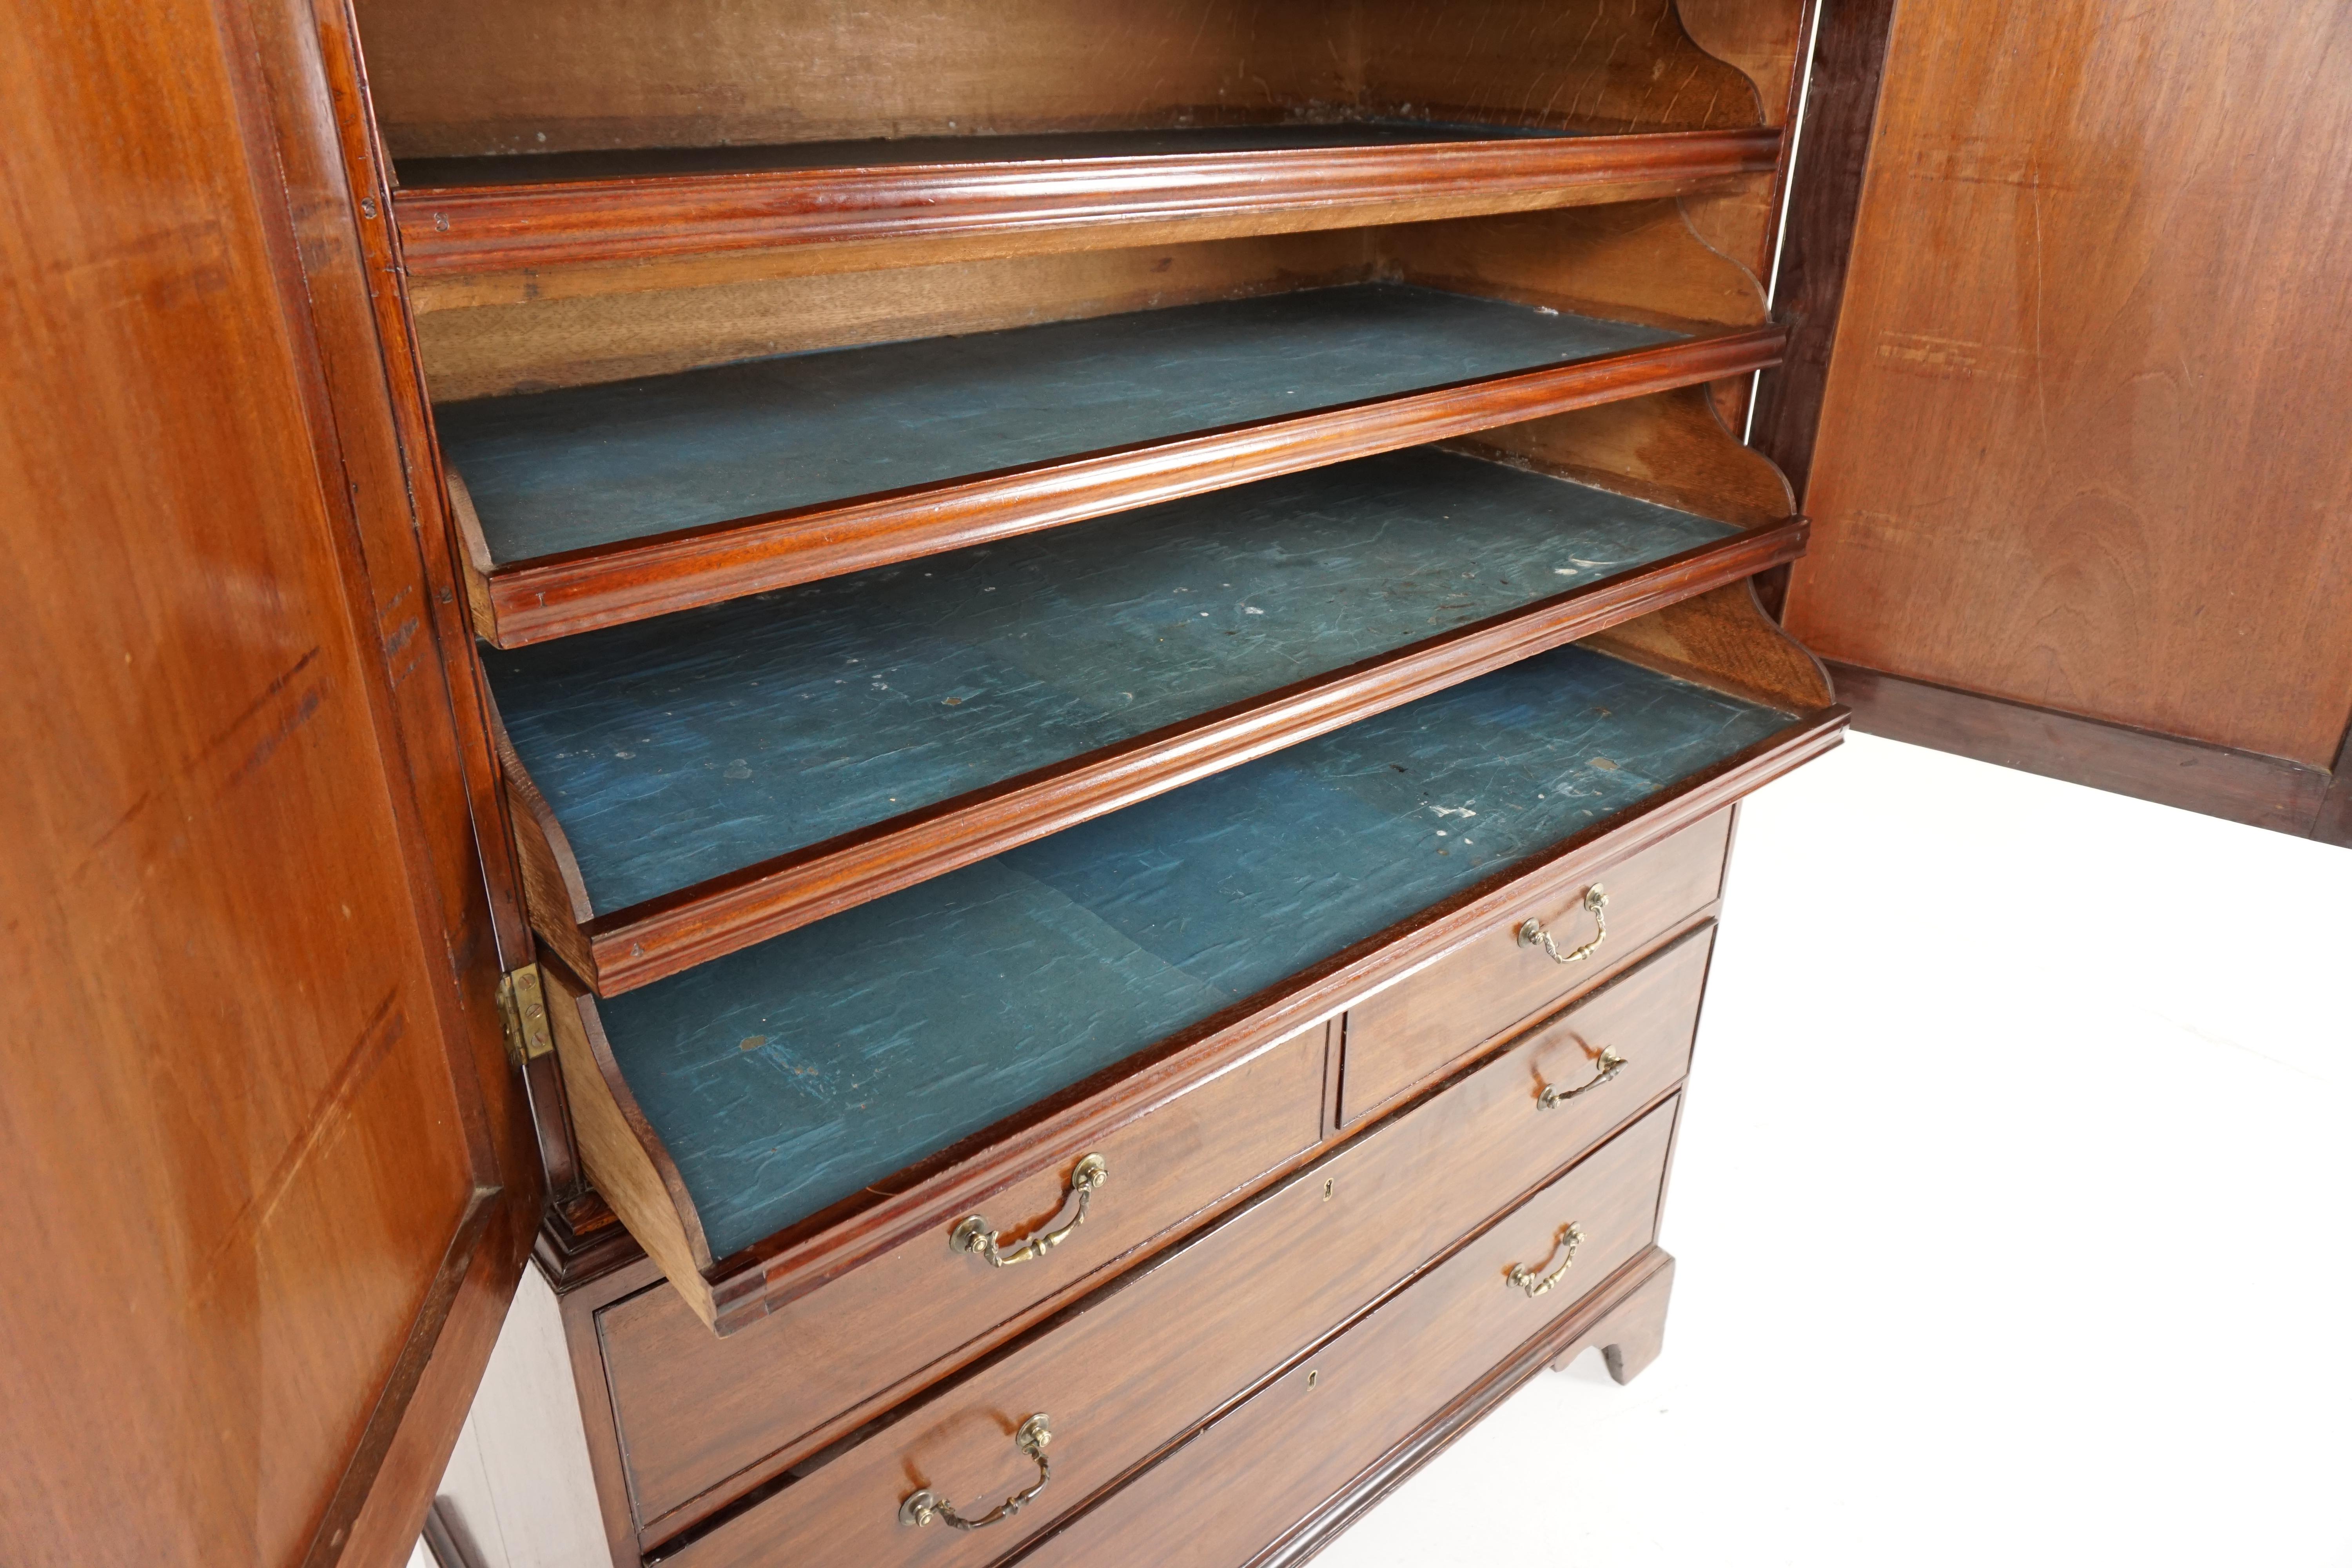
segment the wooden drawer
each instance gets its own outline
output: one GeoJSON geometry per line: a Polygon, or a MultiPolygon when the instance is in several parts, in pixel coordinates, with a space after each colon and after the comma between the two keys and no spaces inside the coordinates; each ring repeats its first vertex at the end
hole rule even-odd
{"type": "Polygon", "coordinates": [[[1494,1289],[1496,1278],[1541,1238],[1558,1207],[1549,1192],[1309,1355],[1109,1495],[1039,1538],[1003,1568],[1087,1568],[1148,1562],[1156,1568],[1238,1568],[1281,1544],[1285,1562],[1354,1516],[1532,1373],[1598,1344],[1635,1371],[1655,1351],[1674,1266],[1667,1255],[1648,1247],[1612,1273],[1591,1273],[1582,1297],[1541,1311],[1559,1292],[1533,1305],[1494,1289]]]}
{"type": "MultiPolygon", "coordinates": [[[[676,1291],[656,1287],[604,1310],[597,1320],[635,1516],[647,1539],[658,1539],[778,1470],[948,1357],[1124,1257],[1316,1142],[1313,1107],[1323,1068],[1323,1031],[1315,1029],[1164,1105],[1103,1143],[1112,1175],[1069,1240],[1041,1259],[1000,1271],[932,1239],[902,1247],[724,1340],[711,1335],[676,1291]]],[[[1451,1111],[1485,1128],[1506,1155],[1493,1173],[1497,1203],[1563,1163],[1682,1079],[1686,1068],[1715,929],[1710,923],[1587,995],[1446,1093],[1451,1111]],[[1596,1085],[1602,1053],[1613,1052],[1625,1065],[1596,1085]]],[[[1024,1233],[1052,1221],[1069,1173],[1056,1166],[982,1207],[1024,1233]]]]}
{"type": "MultiPolygon", "coordinates": [[[[723,1339],[713,1335],[677,1292],[659,1285],[604,1310],[597,1321],[635,1519],[652,1539],[704,1510],[685,1506],[733,1478],[738,1491],[793,1460],[862,1411],[878,1407],[941,1360],[1171,1232],[1312,1146],[1319,1138],[1327,1031],[1318,1026],[1150,1110],[1099,1142],[1107,1174],[1076,1230],[1044,1256],[1001,1268],[950,1246],[948,1228],[897,1248],[723,1339]]],[[[1001,1190],[979,1208],[1007,1246],[1068,1218],[1071,1159],[1001,1190]]]]}
{"type": "MultiPolygon", "coordinates": [[[[985,1563],[1150,1456],[1442,1252],[1526,1186],[1516,1173],[1557,1161],[1540,1139],[1500,1137],[1475,1076],[1294,1177],[1208,1231],[1097,1293],[1005,1354],[898,1414],[889,1423],[763,1500],[663,1556],[695,1568],[773,1563],[985,1563]],[[934,1489],[971,1515],[1034,1483],[1037,1470],[1014,1447],[1013,1434],[1035,1412],[1051,1417],[1054,1485],[1020,1517],[979,1532],[904,1526],[897,1510],[917,1489],[934,1489]]],[[[1541,1214],[1507,1226],[1515,1259],[1541,1266],[1571,1220],[1584,1232],[1576,1267],[1597,1279],[1649,1245],[1675,1114],[1670,1100],[1591,1157],[1546,1199],[1541,1214]]],[[[1513,1289],[1510,1303],[1530,1331],[1559,1292],[1533,1301],[1513,1289]]]]}
{"type": "Polygon", "coordinates": [[[1688,1070],[1716,930],[1711,921],[1526,1033],[1505,1052],[1471,1071],[1445,1093],[1475,1107],[1476,1132],[1507,1144],[1529,1144],[1540,1151],[1527,1175],[1535,1180],[1590,1148],[1642,1107],[1653,1103],[1684,1079],[1688,1070]],[[1613,1071],[1600,1066],[1606,1055],[1618,1062],[1613,1071]]]}
{"type": "Polygon", "coordinates": [[[1718,900],[1733,816],[1727,808],[1600,870],[1586,885],[1555,889],[1543,899],[1512,908],[1481,932],[1429,965],[1349,1008],[1346,1017],[1340,1119],[1345,1125],[1372,1114],[1500,1035],[1614,972],[1718,900]],[[1538,918],[1564,953],[1592,937],[1596,921],[1585,903],[1588,889],[1596,883],[1605,889],[1606,939],[1590,960],[1564,964],[1518,937],[1524,921],[1538,918]]]}
{"type": "MultiPolygon", "coordinates": [[[[994,1272],[942,1247],[904,1248],[726,1340],[714,1339],[675,1292],[656,1287],[604,1310],[598,1321],[636,1516],[647,1540],[672,1532],[809,1451],[808,1434],[837,1428],[836,1413],[875,1404],[877,1395],[1011,1312],[994,1288],[1009,1286],[1024,1306],[1094,1270],[1082,1254],[1095,1225],[1118,1215],[1107,1184],[1102,1205],[1070,1241],[1038,1263],[994,1272]]],[[[1421,1119],[1412,1152],[1382,1155],[1383,1165],[1447,1161],[1427,1197],[1468,1205],[1460,1224],[1490,1211],[1570,1161],[1681,1079],[1686,1068],[1713,938],[1711,923],[1591,994],[1412,1113],[1421,1119]],[[1605,1050],[1622,1058],[1623,1068],[1596,1085],[1594,1066],[1605,1050]],[[1543,1093],[1591,1085],[1545,1108],[1543,1093]],[[1464,1145],[1448,1162],[1445,1139],[1464,1145]]],[[[1298,1042],[1295,1059],[1271,1052],[1255,1073],[1229,1075],[1159,1112],[1171,1120],[1155,1147],[1139,1143],[1114,1169],[1177,1168],[1202,1183],[1265,1095],[1270,1116],[1301,1073],[1319,1069],[1320,1032],[1298,1042]]],[[[1395,1131],[1385,1127],[1368,1135],[1377,1144],[1395,1131]]]]}

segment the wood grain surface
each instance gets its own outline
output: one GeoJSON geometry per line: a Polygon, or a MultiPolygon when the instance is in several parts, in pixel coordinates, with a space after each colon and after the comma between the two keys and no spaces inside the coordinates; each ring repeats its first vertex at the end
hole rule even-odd
{"type": "MultiPolygon", "coordinates": [[[[8,1309],[0,1375],[16,1432],[0,1498],[15,1549],[37,1562],[383,1561],[411,1540],[521,1254],[542,1173],[516,1155],[531,1116],[554,1137],[579,1109],[608,1172],[632,1146],[645,1161],[632,1202],[677,1202],[637,1129],[509,1074],[489,997],[498,967],[527,955],[480,694],[456,647],[464,586],[446,541],[401,251],[349,9],[339,0],[220,0],[123,18],[18,3],[5,81],[10,205],[0,343],[19,403],[0,450],[9,514],[10,656],[20,742],[40,763],[12,774],[6,905],[36,913],[7,979],[21,1021],[7,1055],[9,1176],[31,1207],[29,1262],[68,1283],[8,1309]]],[[[1061,0],[940,13],[756,4],[656,18],[602,0],[582,8],[362,5],[394,148],[497,153],[541,146],[544,126],[600,147],[780,122],[779,139],[895,133],[968,115],[975,89],[1023,128],[1282,120],[1318,93],[1358,116],[1424,111],[1519,130],[1722,131],[1754,162],[1770,115],[1744,75],[1690,43],[1664,0],[1494,6],[1490,29],[1430,28],[1426,5],[1129,7],[1114,19],[1181,46],[1092,72],[1069,68],[1087,40],[1061,0]],[[1286,85],[1246,103],[1247,64],[1283,59],[1286,85]],[[843,69],[844,40],[884,67],[843,69]]],[[[714,1315],[756,1318],[772,1279],[801,1289],[940,1218],[924,1207],[1052,1176],[1073,1138],[1160,1106],[1186,1072],[1231,1068],[1386,963],[1412,963],[1492,889],[1469,889],[1345,951],[1235,1026],[1211,1021],[1100,1094],[1030,1106],[1007,1137],[877,1194],[804,1253],[752,1255],[710,1294],[714,1315]]],[[[1314,430],[1181,455],[1223,483],[1539,413],[1748,369],[1774,351],[1769,333],[1683,348],[1676,368],[1467,394],[1386,425],[1348,417],[1351,449],[1314,430]]],[[[1663,831],[1834,740],[1835,719],[1816,717],[1671,783],[1621,835],[1663,831]]],[[[564,1032],[571,1070],[610,1079],[589,1032],[564,1032]]]]}
{"type": "MultiPolygon", "coordinates": [[[[1594,937],[1595,924],[1580,887],[1555,894],[1516,921],[1507,919],[1442,959],[1352,1005],[1344,1019],[1342,1121],[1352,1123],[1380,1113],[1495,1040],[1651,952],[1662,938],[1684,929],[1720,897],[1731,822],[1728,810],[1608,869],[1606,877],[1608,934],[1590,960],[1565,966],[1518,937],[1525,918],[1539,919],[1564,952],[1594,937]]],[[[1706,969],[1708,942],[1686,940],[1674,950],[1679,958],[1644,958],[1640,984],[1621,981],[1538,1031],[1548,1040],[1555,1027],[1592,1041],[1589,1059],[1612,1047],[1629,1059],[1643,1058],[1633,1080],[1658,1085],[1679,1079],[1706,969]],[[1661,1038],[1638,1051],[1620,1037],[1652,1027],[1661,1038]],[[1663,1079],[1651,1077],[1671,1064],[1675,1069],[1663,1079]]],[[[1554,1074],[1574,1076],[1570,1066],[1559,1065],[1554,1074]]]]}
{"type": "Polygon", "coordinates": [[[584,5],[530,0],[485,7],[444,0],[362,0],[359,12],[387,140],[398,158],[620,148],[1264,123],[1296,119],[1396,118],[1594,131],[1758,126],[1766,117],[1751,79],[1690,40],[1668,0],[1504,0],[1469,8],[1400,0],[1298,7],[1274,0],[953,0],[916,11],[830,0],[687,0],[653,13],[614,0],[584,5]]]}
{"type": "Polygon", "coordinates": [[[1675,1261],[1654,1245],[1483,1376],[1469,1384],[1339,1491],[1285,1529],[1273,1544],[1249,1561],[1249,1568],[1283,1568],[1309,1560],[1334,1534],[1349,1526],[1549,1364],[1555,1370],[1586,1348],[1599,1348],[1614,1380],[1624,1384],[1645,1369],[1663,1346],[1675,1261]]]}
{"type": "Polygon", "coordinates": [[[1790,329],[1788,358],[1759,375],[1751,439],[1780,468],[1801,497],[1811,475],[1832,351],[1846,291],[1854,230],[1878,113],[1887,47],[1898,0],[1843,0],[1821,18],[1812,56],[1801,139],[1803,167],[1791,187],[1772,297],[1774,319],[1790,329]]]}
{"type": "Polygon", "coordinates": [[[1442,1271],[1452,1331],[1484,1342],[1491,1355],[1532,1334],[1561,1306],[1508,1287],[1504,1276],[1514,1262],[1549,1268],[1570,1223],[1584,1234],[1575,1262],[1601,1279],[1650,1245],[1676,1105],[1669,1100],[1488,1229],[1478,1228],[1541,1180],[1542,1158],[1515,1144],[1475,1138],[1450,1099],[1444,1096],[1310,1167],[1212,1228],[1092,1297],[1001,1357],[919,1401],[880,1429],[763,1499],[756,1494],[664,1554],[690,1568],[770,1563],[785,1542],[803,1559],[862,1563],[983,1563],[1181,1436],[1475,1232],[1442,1271]],[[1055,1486],[1018,1516],[986,1532],[907,1529],[895,1517],[900,1499],[929,1485],[973,1515],[1036,1476],[1007,1436],[1033,1410],[1054,1416],[1055,1486]]]}
{"type": "Polygon", "coordinates": [[[1835,700],[1824,666],[1810,650],[1786,634],[1763,612],[1751,579],[1677,600],[1648,615],[1596,634],[1589,642],[1594,648],[1678,679],[1696,681],[1724,693],[1791,712],[1816,710],[1835,700]]]}
{"type": "Polygon", "coordinates": [[[1150,1562],[1157,1568],[1230,1568],[1303,1562],[1530,1377],[1597,1344],[1622,1383],[1639,1373],[1661,1343],[1675,1262],[1654,1247],[1638,1255],[1513,1349],[1518,1329],[1482,1296],[1478,1259],[1458,1257],[1288,1367],[1239,1406],[1199,1429],[1155,1464],[1047,1530],[1004,1563],[1004,1568],[1095,1568],[1098,1564],[1150,1562]]]}
{"type": "Polygon", "coordinates": [[[1806,506],[1816,521],[1812,554],[1796,570],[1787,613],[1790,628],[1828,658],[1908,679],[2328,769],[2352,714],[2352,442],[2351,315],[2352,12],[2332,0],[2163,0],[2126,13],[2078,0],[2027,7],[1965,0],[1902,9],[1896,23],[1806,506]]]}
{"type": "Polygon", "coordinates": [[[1675,17],[1685,33],[1699,48],[1740,70],[1753,83],[1762,124],[1782,128],[1793,120],[1801,90],[1801,62],[1815,5],[1809,0],[1675,0],[1675,17]]]}
{"type": "Polygon", "coordinates": [[[436,943],[449,968],[465,1019],[448,1067],[460,1101],[480,1095],[480,1119],[466,1129],[476,1152],[475,1205],[454,1236],[310,1546],[310,1562],[394,1554],[414,1537],[415,1514],[436,1483],[501,1324],[550,1183],[533,1140],[545,1127],[543,1092],[556,1081],[552,1061],[541,1064],[536,1087],[512,1074],[495,999],[499,972],[530,949],[509,859],[495,831],[498,773],[483,742],[483,703],[446,542],[407,467],[409,455],[430,449],[419,419],[425,404],[397,292],[383,286],[397,249],[348,11],[334,0],[278,0],[242,10],[268,110],[307,311],[287,310],[297,342],[307,333],[318,367],[309,385],[323,493],[348,505],[390,681],[397,747],[386,749],[393,799],[409,798],[414,838],[425,847],[409,874],[438,896],[436,943]]]}
{"type": "Polygon", "coordinates": [[[1609,319],[1652,322],[1671,328],[1698,322],[1760,326],[1768,320],[1764,290],[1754,272],[1714,246],[1694,227],[1685,203],[1664,199],[1401,226],[1381,231],[1382,259],[1408,282],[1609,319]]]}
{"type": "Polygon", "coordinates": [[[1454,127],[1355,124],[838,143],[772,149],[676,149],[620,158],[583,153],[421,162],[406,166],[395,207],[413,274],[446,277],[784,247],[854,247],[860,266],[956,238],[966,254],[984,254],[1020,236],[1024,249],[1052,234],[1057,245],[1127,245],[1145,224],[1156,240],[1406,221],[1602,200],[1625,189],[1688,186],[1775,167],[1780,135],[1764,128],[1595,136],[1513,136],[1454,127]]]}
{"type": "Polygon", "coordinates": [[[1739,441],[1726,423],[1707,385],[1696,385],[1611,403],[1479,433],[1451,444],[1454,448],[1486,455],[1657,502],[1750,527],[1789,517],[1796,511],[1790,483],[1769,459],[1739,441]]]}
{"type": "Polygon", "coordinates": [[[2309,831],[2311,837],[2352,849],[2352,725],[2347,725],[2346,736],[2337,754],[2328,787],[2315,816],[2309,831]]]}
{"type": "Polygon", "coordinates": [[[893,248],[894,266],[859,270],[816,264],[831,253],[805,247],[420,280],[408,290],[436,399],[445,402],[611,382],[779,354],[980,332],[1378,279],[1377,230],[1323,229],[1154,243],[1149,236],[1109,249],[1060,247],[971,256],[962,242],[893,248]]]}
{"type": "MultiPolygon", "coordinates": [[[[1319,1090],[1326,1063],[1324,1030],[1307,1030],[1155,1108],[1092,1147],[1108,1169],[1080,1227],[1045,1257],[1000,1270],[950,1246],[948,1228],[921,1237],[729,1337],[716,1337],[677,1291],[656,1286],[603,1310],[597,1321],[635,1513],[648,1542],[672,1534],[1046,1314],[1252,1191],[1320,1142],[1319,1090]]],[[[976,1207],[1007,1246],[1068,1217],[1071,1159],[1009,1183],[976,1207]]]]}
{"type": "Polygon", "coordinates": [[[0,1308],[0,1505],[11,1563],[151,1564],[381,1560],[410,1544],[526,1248],[538,1193],[511,1108],[492,992],[496,953],[464,808],[447,694],[368,317],[368,279],[308,11],[193,5],[128,15],[18,2],[0,20],[0,121],[10,152],[0,170],[0,354],[11,401],[0,443],[0,648],[14,759],[0,787],[10,1027],[0,1033],[0,1164],[13,1197],[9,1240],[29,1281],[0,1308]]]}
{"type": "Polygon", "coordinates": [[[1872,733],[2299,837],[2325,837],[2319,820],[2334,775],[2327,770],[1907,679],[1838,663],[1830,667],[1841,701],[1853,710],[1856,727],[1872,733]]]}
{"type": "Polygon", "coordinates": [[[707,1279],[713,1258],[701,1220],[664,1139],[646,1116],[630,1087],[614,1064],[611,1043],[594,1009],[583,1005],[584,994],[557,963],[541,965],[542,983],[556,1054],[567,1086],[572,1143],[583,1170],[642,1247],[674,1282],[680,1300],[706,1324],[715,1322],[717,1309],[707,1279]]]}

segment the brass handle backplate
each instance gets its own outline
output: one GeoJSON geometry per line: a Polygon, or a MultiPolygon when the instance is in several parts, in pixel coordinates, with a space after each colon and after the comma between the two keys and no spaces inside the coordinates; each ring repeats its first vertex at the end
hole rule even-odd
{"type": "Polygon", "coordinates": [[[1596,1062],[1594,1074],[1588,1081],[1573,1089],[1564,1089],[1555,1085],[1546,1085],[1538,1099],[1538,1109],[1547,1110],[1586,1093],[1615,1078],[1629,1063],[1612,1048],[1604,1047],[1596,1062]]]}
{"type": "Polygon", "coordinates": [[[902,1527],[921,1528],[936,1519],[958,1530],[973,1530],[994,1524],[1016,1514],[1045,1490],[1050,1479],[1050,1462],[1045,1451],[1051,1437],[1048,1415],[1041,1412],[1029,1416],[1013,1434],[1016,1447],[1038,1465],[1038,1479],[1033,1487],[1006,1498],[987,1514],[970,1520],[957,1513],[947,1500],[928,1488],[917,1491],[902,1500],[898,1516],[902,1527]]]}
{"type": "Polygon", "coordinates": [[[1038,1233],[1008,1250],[982,1215],[976,1214],[964,1218],[950,1234],[950,1244],[955,1249],[974,1254],[994,1268],[1002,1268],[1044,1257],[1077,1229],[1087,1217],[1092,1194],[1107,1182],[1107,1164],[1099,1153],[1089,1153],[1080,1160],[1070,1177],[1070,1191],[1076,1199],[1075,1210],[1065,1223],[1038,1233]]]}
{"type": "Polygon", "coordinates": [[[1580,1227],[1571,1222],[1563,1228],[1558,1247],[1564,1250],[1559,1264],[1548,1273],[1539,1277],[1526,1265],[1513,1264],[1506,1276],[1506,1284],[1524,1292],[1529,1298],[1538,1297],[1549,1291],[1566,1275],[1573,1262],[1583,1237],[1580,1227]]]}
{"type": "Polygon", "coordinates": [[[1584,944],[1562,952],[1539,920],[1530,916],[1517,930],[1517,939],[1522,945],[1540,945],[1554,962],[1564,964],[1575,963],[1588,959],[1600,950],[1606,937],[1605,910],[1609,897],[1601,884],[1594,883],[1588,888],[1583,897],[1583,907],[1595,917],[1595,935],[1584,944]]]}

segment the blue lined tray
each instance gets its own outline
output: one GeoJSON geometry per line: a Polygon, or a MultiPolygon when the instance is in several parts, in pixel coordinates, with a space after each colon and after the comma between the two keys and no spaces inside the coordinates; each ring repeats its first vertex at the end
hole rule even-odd
{"type": "Polygon", "coordinates": [[[501,563],[1014,467],[1672,341],[1680,334],[1418,287],[1363,283],[992,331],[786,355],[613,384],[442,405],[435,414],[444,452],[466,479],[493,562],[501,563]]]}
{"type": "Polygon", "coordinates": [[[1511,867],[1786,728],[1788,716],[1570,646],[599,1004],[618,1066],[693,1194],[715,1257],[732,1253],[1511,867]]]}
{"type": "Polygon", "coordinates": [[[1420,447],[646,622],[483,658],[511,741],[566,833],[595,909],[606,913],[1532,604],[1738,531],[1691,514],[1476,459],[1420,447]]]}

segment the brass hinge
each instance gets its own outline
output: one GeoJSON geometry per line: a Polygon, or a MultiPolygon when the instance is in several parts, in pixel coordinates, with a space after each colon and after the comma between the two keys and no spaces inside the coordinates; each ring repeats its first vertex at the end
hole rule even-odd
{"type": "Polygon", "coordinates": [[[498,994],[509,1053],[519,1064],[551,1054],[555,1049],[540,968],[533,963],[502,976],[498,994]]]}

